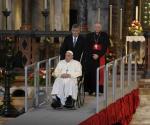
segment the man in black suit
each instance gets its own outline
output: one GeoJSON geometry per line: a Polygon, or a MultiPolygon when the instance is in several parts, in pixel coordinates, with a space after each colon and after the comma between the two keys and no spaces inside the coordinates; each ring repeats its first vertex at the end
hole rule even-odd
{"type": "Polygon", "coordinates": [[[72,27],[71,31],[72,33],[71,35],[67,36],[61,46],[60,51],[60,58],[61,60],[65,58],[65,55],[66,51],[71,50],[74,54],[74,59],[78,61],[80,61],[82,53],[84,52],[85,48],[85,42],[84,38],[80,35],[80,26],[78,24],[74,24],[72,27]]]}

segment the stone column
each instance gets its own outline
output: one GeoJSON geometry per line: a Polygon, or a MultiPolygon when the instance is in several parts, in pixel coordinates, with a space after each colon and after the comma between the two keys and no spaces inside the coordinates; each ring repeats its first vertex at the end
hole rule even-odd
{"type": "Polygon", "coordinates": [[[98,7],[96,5],[96,0],[87,0],[87,21],[88,29],[89,31],[93,31],[94,29],[94,23],[97,21],[98,15],[97,11],[98,7]]]}
{"type": "Polygon", "coordinates": [[[81,27],[81,31],[87,31],[88,30],[87,21],[87,0],[80,0],[78,1],[79,3],[78,2],[79,8],[79,23],[81,27]]]}
{"type": "Polygon", "coordinates": [[[102,26],[102,30],[106,32],[108,32],[109,18],[108,14],[109,10],[109,0],[102,0],[104,1],[100,1],[100,22],[102,26]]]}
{"type": "Polygon", "coordinates": [[[47,9],[44,9],[44,6],[43,8],[42,12],[43,10],[42,14],[44,22],[43,26],[44,24],[44,29],[45,31],[49,31],[50,27],[50,22],[49,21],[50,15],[49,17],[50,8],[49,10],[50,6],[50,2],[51,1],[47,0],[47,9]]]}
{"type": "Polygon", "coordinates": [[[31,0],[22,0],[22,29],[26,30],[31,29],[31,15],[32,17],[31,13],[32,11],[31,7],[33,3],[33,1],[31,0]]]}
{"type": "Polygon", "coordinates": [[[69,20],[70,6],[70,0],[63,0],[63,10],[62,8],[63,12],[63,17],[62,15],[63,19],[62,23],[63,21],[62,25],[62,29],[65,31],[68,31],[69,29],[69,20]]]}
{"type": "Polygon", "coordinates": [[[55,0],[55,28],[57,31],[62,30],[62,2],[64,1],[60,0],[55,0]]]}
{"type": "Polygon", "coordinates": [[[49,13],[49,17],[50,29],[52,32],[55,28],[55,0],[50,0],[50,4],[49,13]]]}
{"type": "Polygon", "coordinates": [[[42,12],[44,8],[43,4],[43,0],[32,0],[33,4],[32,5],[32,29],[35,30],[44,30],[44,18],[41,12],[41,10],[42,12]]]}
{"type": "Polygon", "coordinates": [[[12,21],[13,21],[12,8],[13,0],[10,0],[8,3],[9,10],[11,11],[9,18],[8,16],[7,24],[7,28],[8,30],[12,30],[12,21]]]}
{"type": "Polygon", "coordinates": [[[13,0],[12,7],[12,29],[17,30],[19,30],[21,26],[22,20],[22,0],[13,0]]]}

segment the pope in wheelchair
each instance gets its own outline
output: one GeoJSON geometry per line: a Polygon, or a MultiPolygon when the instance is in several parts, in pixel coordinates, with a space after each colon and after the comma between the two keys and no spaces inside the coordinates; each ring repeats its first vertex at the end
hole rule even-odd
{"type": "Polygon", "coordinates": [[[73,52],[69,50],[65,54],[65,59],[60,61],[56,67],[54,71],[54,76],[56,77],[51,94],[53,99],[52,102],[51,106],[54,108],[59,108],[63,106],[67,108],[73,108],[76,100],[77,100],[78,88],[77,82],[77,78],[82,75],[82,68],[81,63],[73,59],[73,52]]]}

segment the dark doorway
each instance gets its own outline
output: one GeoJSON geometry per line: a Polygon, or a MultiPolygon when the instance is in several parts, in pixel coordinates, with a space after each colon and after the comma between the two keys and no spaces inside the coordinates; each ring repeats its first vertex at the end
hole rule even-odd
{"type": "Polygon", "coordinates": [[[12,94],[12,97],[25,97],[25,91],[23,90],[17,89],[19,90],[15,90],[12,94]]]}
{"type": "Polygon", "coordinates": [[[69,29],[71,30],[72,25],[76,23],[77,23],[77,17],[78,13],[76,9],[70,9],[70,24],[69,29]]]}

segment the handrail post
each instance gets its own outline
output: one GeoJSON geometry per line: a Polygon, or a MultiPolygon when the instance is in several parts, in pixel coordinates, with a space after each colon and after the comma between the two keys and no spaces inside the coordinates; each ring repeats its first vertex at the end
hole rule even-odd
{"type": "Polygon", "coordinates": [[[116,97],[115,98],[116,94],[115,96],[116,92],[116,77],[117,65],[117,61],[115,60],[113,64],[113,75],[112,73],[113,77],[112,82],[113,87],[113,91],[112,96],[113,94],[113,101],[115,101],[116,97]]]}
{"type": "Polygon", "coordinates": [[[121,81],[120,85],[121,89],[120,87],[121,91],[121,96],[125,95],[124,94],[125,89],[124,91],[125,83],[124,85],[125,81],[124,82],[125,78],[124,80],[125,72],[125,67],[123,66],[125,66],[124,62],[125,62],[126,57],[123,57],[121,61],[121,81]]]}
{"type": "Polygon", "coordinates": [[[51,83],[51,73],[52,75],[51,70],[51,60],[50,58],[48,62],[49,62],[50,73],[49,74],[49,79],[48,86],[52,86],[50,85],[51,83]]]}
{"type": "Polygon", "coordinates": [[[131,68],[131,62],[132,60],[131,61],[132,57],[131,53],[128,57],[128,87],[131,83],[131,70],[132,66],[131,68]]]}
{"type": "Polygon", "coordinates": [[[134,73],[135,71],[134,76],[134,82],[137,83],[137,61],[135,56],[135,69],[134,73]]]}
{"type": "Polygon", "coordinates": [[[100,68],[97,68],[97,75],[96,80],[97,80],[96,84],[97,82],[96,87],[96,113],[100,112],[99,111],[99,72],[100,68]]]}
{"type": "Polygon", "coordinates": [[[39,81],[40,83],[39,75],[40,67],[40,63],[38,61],[37,65],[36,69],[37,67],[36,72],[37,84],[36,83],[37,87],[37,92],[36,90],[37,97],[37,101],[36,106],[39,107],[39,84],[40,86],[39,81]]]}
{"type": "Polygon", "coordinates": [[[38,97],[38,90],[39,92],[38,87],[38,77],[37,79],[38,73],[36,72],[39,72],[38,67],[38,63],[36,63],[34,67],[34,87],[35,91],[34,89],[35,102],[35,107],[37,107],[39,102],[38,97]]]}
{"type": "Polygon", "coordinates": [[[46,77],[46,95],[47,97],[45,98],[49,99],[48,96],[49,92],[48,94],[48,89],[49,85],[48,87],[49,77],[49,63],[47,59],[46,64],[46,75],[45,73],[46,77]]]}
{"type": "Polygon", "coordinates": [[[36,108],[37,100],[37,93],[36,95],[37,91],[37,81],[36,74],[37,70],[36,72],[36,67],[37,63],[35,63],[34,68],[34,104],[36,105],[34,105],[36,108]]]}
{"type": "Polygon", "coordinates": [[[107,108],[108,102],[108,64],[106,64],[105,71],[105,75],[106,79],[105,80],[105,86],[106,84],[105,89],[105,105],[107,108]]]}
{"type": "Polygon", "coordinates": [[[28,70],[27,72],[28,69],[26,65],[25,70],[25,112],[29,111],[28,110],[28,80],[27,82],[28,78],[28,70]]]}

